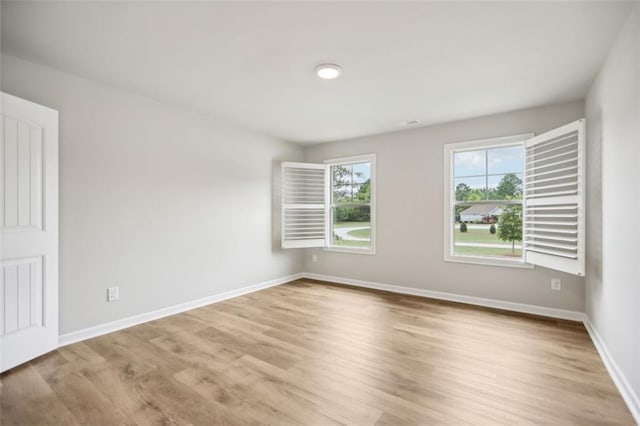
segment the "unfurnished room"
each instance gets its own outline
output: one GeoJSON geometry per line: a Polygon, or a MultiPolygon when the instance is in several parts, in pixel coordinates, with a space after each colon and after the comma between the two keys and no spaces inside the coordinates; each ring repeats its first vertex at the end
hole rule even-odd
{"type": "Polygon", "coordinates": [[[114,1],[0,1],[0,425],[463,425],[640,425],[640,34],[640,1],[114,1]]]}

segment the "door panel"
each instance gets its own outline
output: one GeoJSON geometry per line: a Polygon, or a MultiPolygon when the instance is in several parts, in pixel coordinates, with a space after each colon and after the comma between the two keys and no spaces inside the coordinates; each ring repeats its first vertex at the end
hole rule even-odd
{"type": "Polygon", "coordinates": [[[0,305],[0,309],[5,314],[0,316],[4,321],[0,323],[0,337],[22,330],[33,327],[41,327],[43,315],[43,300],[42,257],[35,257],[3,262],[1,267],[0,292],[3,296],[0,305]]]}

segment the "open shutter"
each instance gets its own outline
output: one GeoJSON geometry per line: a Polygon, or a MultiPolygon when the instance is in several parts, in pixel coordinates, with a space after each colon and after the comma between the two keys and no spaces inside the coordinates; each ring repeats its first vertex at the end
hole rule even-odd
{"type": "Polygon", "coordinates": [[[327,198],[328,178],[327,167],[323,164],[284,162],[282,166],[282,248],[324,247],[327,233],[327,198]]]}
{"type": "Polygon", "coordinates": [[[526,141],[524,208],[524,246],[526,262],[582,276],[585,270],[584,211],[584,168],[585,120],[581,119],[526,141]]]}

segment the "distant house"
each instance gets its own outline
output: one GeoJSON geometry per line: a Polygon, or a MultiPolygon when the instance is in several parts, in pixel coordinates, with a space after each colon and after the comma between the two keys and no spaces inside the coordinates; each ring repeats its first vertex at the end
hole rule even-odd
{"type": "Polygon", "coordinates": [[[460,214],[460,221],[463,222],[470,223],[468,222],[480,221],[487,217],[495,216],[495,217],[499,216],[502,212],[502,208],[497,204],[479,204],[470,207],[464,210],[460,214]]]}

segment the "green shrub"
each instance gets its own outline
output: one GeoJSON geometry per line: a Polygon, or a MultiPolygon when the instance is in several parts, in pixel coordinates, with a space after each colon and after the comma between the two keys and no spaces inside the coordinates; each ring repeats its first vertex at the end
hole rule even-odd
{"type": "Polygon", "coordinates": [[[490,228],[489,229],[490,234],[496,234],[496,228],[494,224],[491,224],[490,228]]]}
{"type": "Polygon", "coordinates": [[[370,207],[361,206],[363,207],[357,206],[359,207],[336,207],[334,220],[337,222],[370,222],[370,207]]]}
{"type": "Polygon", "coordinates": [[[467,224],[463,222],[460,225],[460,232],[467,232],[468,228],[467,230],[467,224]]]}

